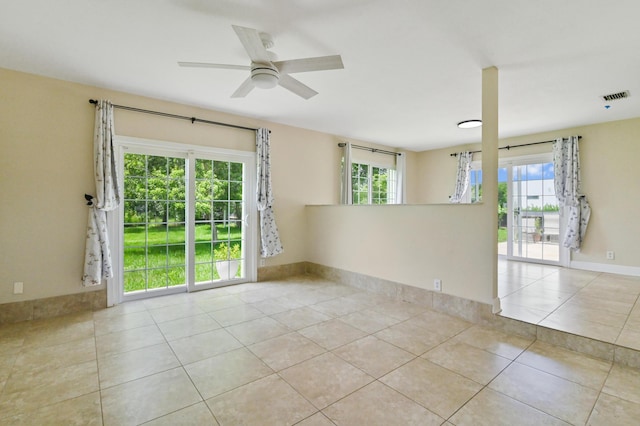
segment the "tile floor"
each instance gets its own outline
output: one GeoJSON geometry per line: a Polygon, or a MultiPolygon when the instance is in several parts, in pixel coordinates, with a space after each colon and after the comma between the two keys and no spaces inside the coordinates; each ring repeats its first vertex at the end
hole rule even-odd
{"type": "Polygon", "coordinates": [[[640,416],[640,371],[589,357],[554,346],[485,328],[414,305],[395,301],[305,275],[278,282],[250,284],[126,303],[106,310],[0,327],[0,425],[138,425],[260,425],[293,424],[302,426],[325,425],[559,425],[565,424],[636,425],[640,416]]]}
{"type": "Polygon", "coordinates": [[[501,315],[516,319],[634,349],[640,350],[640,277],[627,276],[579,270],[529,263],[501,260],[498,265],[498,290],[503,311],[501,315]]]}

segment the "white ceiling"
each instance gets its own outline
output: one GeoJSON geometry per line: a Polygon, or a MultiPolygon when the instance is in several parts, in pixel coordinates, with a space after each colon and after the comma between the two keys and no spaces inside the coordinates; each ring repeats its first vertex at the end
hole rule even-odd
{"type": "Polygon", "coordinates": [[[455,127],[458,121],[481,117],[481,69],[491,66],[499,67],[500,101],[500,138],[640,116],[640,0],[629,0],[323,0],[0,0],[0,67],[98,86],[315,130],[345,137],[418,151],[480,141],[480,129],[462,130],[455,127]],[[179,68],[176,61],[210,62],[249,65],[248,57],[230,25],[234,24],[254,28],[272,34],[279,60],[341,54],[346,69],[296,74],[297,78],[320,93],[306,101],[279,87],[269,90],[256,89],[243,99],[229,98],[248,74],[237,70],[179,68]],[[629,89],[631,98],[613,102],[608,110],[599,96],[629,89]]]}

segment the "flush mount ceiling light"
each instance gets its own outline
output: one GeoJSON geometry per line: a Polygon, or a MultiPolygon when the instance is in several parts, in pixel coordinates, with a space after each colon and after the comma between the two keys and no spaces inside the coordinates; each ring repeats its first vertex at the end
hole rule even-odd
{"type": "Polygon", "coordinates": [[[458,127],[463,129],[467,129],[479,127],[482,125],[482,121],[478,119],[471,119],[473,120],[468,120],[462,121],[457,124],[458,127]]]}

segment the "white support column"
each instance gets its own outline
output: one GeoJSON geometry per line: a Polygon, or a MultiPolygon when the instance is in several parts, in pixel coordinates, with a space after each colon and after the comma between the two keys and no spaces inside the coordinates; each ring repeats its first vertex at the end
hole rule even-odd
{"type": "Polygon", "coordinates": [[[497,220],[498,188],[497,182],[498,160],[498,81],[498,68],[490,67],[482,70],[482,166],[483,178],[482,199],[486,209],[488,223],[486,224],[492,235],[491,241],[492,265],[491,273],[493,308],[493,314],[501,311],[497,285],[497,263],[498,259],[497,248],[497,239],[498,225],[497,220]]]}

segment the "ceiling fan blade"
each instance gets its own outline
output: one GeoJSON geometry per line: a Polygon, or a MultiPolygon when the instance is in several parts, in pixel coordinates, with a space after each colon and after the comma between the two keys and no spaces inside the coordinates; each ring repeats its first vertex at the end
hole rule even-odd
{"type": "Polygon", "coordinates": [[[280,73],[293,73],[324,70],[343,69],[344,66],[340,55],[332,55],[330,56],[316,57],[282,61],[272,63],[278,68],[280,73]]]}
{"type": "Polygon", "coordinates": [[[255,87],[251,79],[251,77],[245,79],[241,85],[238,88],[231,96],[233,98],[239,98],[247,96],[253,89],[255,87]]]}
{"type": "Polygon", "coordinates": [[[233,28],[248,54],[252,61],[252,62],[263,63],[271,63],[270,59],[257,30],[249,28],[233,25],[233,28]]]}
{"type": "Polygon", "coordinates": [[[252,68],[249,66],[242,65],[222,64],[207,63],[197,62],[180,62],[179,60],[178,65],[182,67],[207,68],[226,69],[246,70],[250,70],[252,68]]]}
{"type": "Polygon", "coordinates": [[[279,79],[278,84],[284,88],[305,99],[308,99],[318,94],[318,93],[304,84],[298,80],[286,74],[281,74],[279,79]]]}

